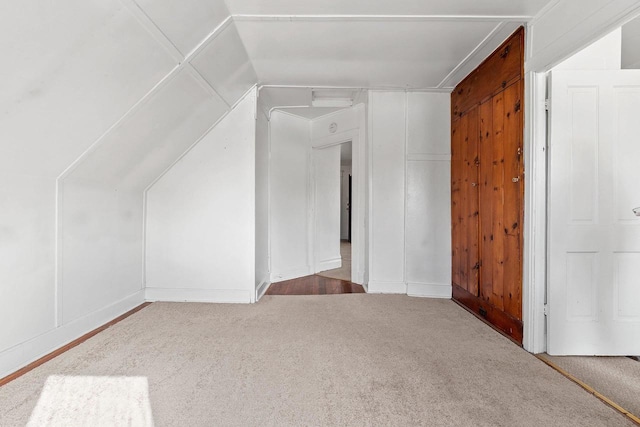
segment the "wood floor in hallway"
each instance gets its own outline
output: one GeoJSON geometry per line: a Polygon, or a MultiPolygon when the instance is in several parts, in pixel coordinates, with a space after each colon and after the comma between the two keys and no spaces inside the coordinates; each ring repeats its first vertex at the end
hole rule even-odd
{"type": "Polygon", "coordinates": [[[311,275],[286,281],[271,284],[265,295],[315,295],[336,294],[365,293],[364,288],[360,285],[348,281],[315,275],[311,275]]]}

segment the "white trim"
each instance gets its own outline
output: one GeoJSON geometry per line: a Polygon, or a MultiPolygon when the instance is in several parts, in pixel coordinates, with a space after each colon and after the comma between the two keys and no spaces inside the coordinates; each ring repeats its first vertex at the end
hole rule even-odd
{"type": "Polygon", "coordinates": [[[546,320],[544,314],[544,307],[546,292],[546,241],[547,233],[546,196],[547,174],[546,151],[547,140],[546,135],[546,113],[545,109],[546,87],[546,78],[544,73],[534,73],[530,72],[525,74],[525,99],[524,168],[525,172],[523,270],[522,290],[523,294],[523,348],[533,353],[540,353],[546,351],[546,320]]]}
{"type": "Polygon", "coordinates": [[[339,258],[336,258],[320,261],[316,264],[315,269],[315,273],[319,272],[336,269],[342,267],[342,257],[337,257],[339,258]]]}
{"type": "MultiPolygon", "coordinates": [[[[235,102],[231,108],[227,109],[225,113],[212,125],[191,145],[177,158],[160,174],[142,191],[147,192],[186,155],[203,139],[230,113],[235,109],[237,105],[241,103],[245,98],[253,93],[254,89],[256,89],[256,85],[254,85],[249,89],[235,102]]],[[[256,99],[256,105],[257,103],[257,97],[256,99]]]]}
{"type": "Polygon", "coordinates": [[[452,299],[452,285],[450,284],[419,283],[415,282],[407,282],[407,295],[414,297],[424,297],[433,298],[452,299]]]}
{"type": "Polygon", "coordinates": [[[0,352],[0,378],[4,377],[73,341],[85,334],[111,321],[117,317],[129,311],[144,302],[143,291],[138,291],[114,303],[61,326],[50,330],[40,335],[0,352]]]}
{"type": "Polygon", "coordinates": [[[268,277],[265,277],[262,281],[256,288],[256,293],[255,302],[258,302],[264,295],[268,289],[270,287],[271,283],[268,279],[268,277]]]}
{"type": "Polygon", "coordinates": [[[451,154],[407,154],[406,159],[408,161],[434,161],[451,162],[451,154]]]}
{"type": "Polygon", "coordinates": [[[500,22],[491,30],[483,40],[462,59],[442,80],[437,87],[440,88],[444,87],[447,82],[463,67],[492,39],[494,35],[504,27],[506,23],[504,22],[500,22]]]}
{"type": "Polygon", "coordinates": [[[296,278],[308,276],[313,274],[313,268],[309,265],[302,266],[296,267],[279,272],[277,271],[271,271],[271,283],[276,283],[296,278]]]}
{"type": "Polygon", "coordinates": [[[369,280],[367,292],[370,293],[393,294],[407,294],[407,284],[404,282],[389,281],[385,281],[369,280]]]}
{"type": "Polygon", "coordinates": [[[439,15],[435,14],[411,15],[382,14],[372,15],[346,15],[327,14],[309,15],[301,14],[297,15],[277,14],[232,14],[233,20],[238,22],[255,21],[315,21],[319,22],[334,21],[351,21],[365,22],[369,21],[376,22],[384,21],[389,22],[401,22],[405,21],[412,22],[451,21],[461,21],[470,22],[481,21],[485,22],[489,21],[504,22],[526,22],[532,19],[533,15],[439,15]]]}
{"type": "Polygon", "coordinates": [[[184,288],[157,288],[149,287],[145,289],[145,300],[152,302],[158,301],[169,302],[195,302],[218,303],[251,303],[251,291],[247,290],[227,289],[206,289],[184,288]]]}
{"type": "MultiPolygon", "coordinates": [[[[362,87],[340,86],[314,85],[295,85],[273,84],[266,84],[262,85],[259,85],[259,89],[266,88],[302,89],[327,89],[348,90],[371,91],[396,91],[426,93],[451,93],[453,89],[452,87],[441,88],[437,87],[415,88],[411,88],[392,86],[376,86],[362,87]]],[[[356,104],[356,106],[361,104],[356,104]]]]}

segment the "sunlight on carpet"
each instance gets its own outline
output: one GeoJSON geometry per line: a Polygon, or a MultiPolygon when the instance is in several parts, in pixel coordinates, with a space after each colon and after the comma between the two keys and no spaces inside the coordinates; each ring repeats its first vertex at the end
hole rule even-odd
{"type": "Polygon", "coordinates": [[[149,396],[148,379],[144,377],[108,377],[86,376],[54,376],[48,376],[37,404],[30,417],[28,427],[57,426],[105,426],[123,425],[147,427],[153,426],[153,421],[149,396]]]}

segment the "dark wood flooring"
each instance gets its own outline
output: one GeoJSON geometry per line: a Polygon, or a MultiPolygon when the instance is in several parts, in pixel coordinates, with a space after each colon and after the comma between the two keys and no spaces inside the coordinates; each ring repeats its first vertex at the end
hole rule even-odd
{"type": "Polygon", "coordinates": [[[360,285],[347,281],[319,276],[317,275],[313,275],[271,284],[265,295],[315,295],[336,294],[365,293],[364,288],[360,285]]]}

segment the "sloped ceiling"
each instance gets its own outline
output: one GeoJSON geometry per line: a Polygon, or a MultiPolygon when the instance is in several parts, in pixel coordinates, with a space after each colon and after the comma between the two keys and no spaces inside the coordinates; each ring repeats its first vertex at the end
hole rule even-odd
{"type": "Polygon", "coordinates": [[[336,0],[309,2],[290,0],[263,1],[259,0],[227,0],[227,5],[254,66],[259,82],[268,85],[307,85],[311,86],[450,90],[519,26],[527,22],[547,4],[549,0],[489,1],[459,0],[447,1],[400,0],[391,2],[383,0],[336,0]]]}

